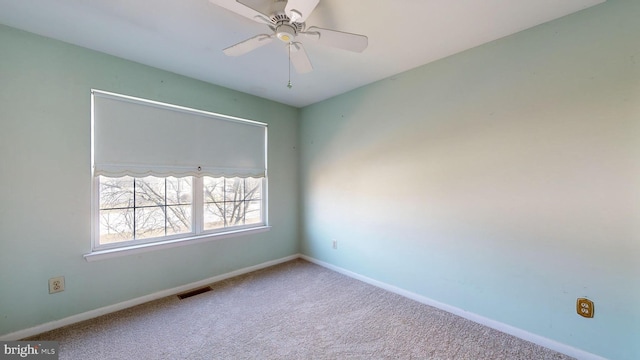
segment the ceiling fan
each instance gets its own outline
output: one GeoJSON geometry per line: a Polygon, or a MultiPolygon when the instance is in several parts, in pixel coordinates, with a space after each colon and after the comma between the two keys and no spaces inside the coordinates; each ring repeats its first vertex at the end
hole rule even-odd
{"type": "Polygon", "coordinates": [[[212,3],[245,17],[260,23],[266,24],[272,32],[271,34],[260,34],[224,49],[224,53],[229,56],[239,56],[270,43],[275,39],[282,41],[289,53],[290,62],[298,73],[306,73],[312,71],[313,67],[303,46],[302,42],[316,42],[320,44],[355,52],[363,52],[369,44],[366,36],[328,29],[313,27],[306,28],[305,22],[320,1],[317,0],[208,0],[212,3]]]}

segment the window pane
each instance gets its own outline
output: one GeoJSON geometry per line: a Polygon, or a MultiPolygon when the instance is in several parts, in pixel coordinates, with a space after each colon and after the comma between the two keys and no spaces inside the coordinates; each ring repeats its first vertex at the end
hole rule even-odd
{"type": "Polygon", "coordinates": [[[133,239],[133,209],[120,209],[116,210],[99,210],[100,226],[99,233],[100,235],[99,240],[100,244],[104,244],[125,241],[133,239]]]}
{"type": "Polygon", "coordinates": [[[243,200],[244,194],[244,179],[238,178],[232,178],[226,179],[225,194],[225,201],[230,201],[230,202],[243,200]]]}
{"type": "Polygon", "coordinates": [[[168,177],[166,180],[167,201],[167,205],[179,205],[177,204],[187,205],[192,203],[192,177],[174,178],[176,177],[168,177]]]}
{"type": "Polygon", "coordinates": [[[245,181],[245,200],[257,200],[261,199],[262,187],[262,178],[246,178],[245,181]]]}
{"type": "Polygon", "coordinates": [[[212,204],[204,204],[204,230],[209,230],[216,229],[224,227],[224,218],[223,214],[224,204],[218,203],[212,204]]]}
{"type": "Polygon", "coordinates": [[[126,208],[133,207],[133,191],[134,183],[132,177],[111,178],[100,176],[99,181],[100,209],[126,208]]]}
{"type": "Polygon", "coordinates": [[[170,235],[183,233],[187,233],[191,232],[192,218],[191,209],[192,209],[191,205],[181,205],[177,206],[167,206],[167,224],[166,235],[170,235]]]}
{"type": "Polygon", "coordinates": [[[209,230],[227,227],[239,226],[247,224],[259,224],[263,222],[261,209],[262,203],[261,199],[263,178],[210,178],[206,177],[203,179],[204,187],[204,230],[209,230]]]}
{"type": "Polygon", "coordinates": [[[246,209],[245,224],[256,224],[262,222],[261,201],[252,201],[246,203],[246,209]]]}
{"type": "Polygon", "coordinates": [[[203,177],[204,197],[204,202],[220,202],[224,201],[224,178],[203,177]]]}
{"type": "Polygon", "coordinates": [[[149,177],[135,179],[135,207],[148,206],[160,206],[165,204],[165,178],[149,177]]]}
{"type": "Polygon", "coordinates": [[[165,219],[163,207],[147,207],[136,209],[135,214],[136,223],[135,226],[135,234],[137,239],[165,236],[165,219]]]}

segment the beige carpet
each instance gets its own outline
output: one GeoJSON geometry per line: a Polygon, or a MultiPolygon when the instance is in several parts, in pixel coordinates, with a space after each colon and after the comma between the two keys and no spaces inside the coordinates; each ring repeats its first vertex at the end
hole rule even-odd
{"type": "Polygon", "coordinates": [[[367,284],[302,260],[296,260],[214,284],[211,291],[182,300],[173,296],[39,335],[28,339],[60,341],[60,359],[352,359],[572,359],[566,356],[367,284]]]}

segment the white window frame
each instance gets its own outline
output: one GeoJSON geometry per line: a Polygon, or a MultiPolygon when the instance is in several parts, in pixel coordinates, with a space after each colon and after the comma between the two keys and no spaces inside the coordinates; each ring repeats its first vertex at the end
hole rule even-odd
{"type": "MultiPolygon", "coordinates": [[[[204,230],[204,189],[202,176],[192,176],[192,232],[145,239],[138,239],[107,244],[100,244],[100,199],[99,195],[100,183],[99,177],[94,174],[92,165],[91,208],[91,252],[84,255],[86,261],[91,261],[155,250],[162,249],[220,239],[263,232],[270,229],[268,218],[268,176],[266,166],[267,143],[266,138],[266,123],[265,128],[265,166],[264,177],[261,177],[262,184],[260,203],[261,201],[261,223],[204,230]]],[[[234,121],[244,121],[252,123],[258,122],[179,106],[130,97],[121,95],[128,99],[146,101],[168,107],[174,107],[182,111],[192,111],[198,114],[206,114],[220,118],[228,118],[234,121]]],[[[93,112],[92,108],[92,140],[94,135],[93,112]]],[[[92,141],[92,163],[94,158],[93,139],[92,141]]],[[[218,177],[233,178],[232,176],[214,176],[218,177]]],[[[119,94],[105,93],[111,95],[119,94]]]]}

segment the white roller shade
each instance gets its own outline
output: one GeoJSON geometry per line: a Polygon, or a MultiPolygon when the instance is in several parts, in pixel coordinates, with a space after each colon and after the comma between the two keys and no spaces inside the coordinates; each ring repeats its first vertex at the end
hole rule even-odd
{"type": "Polygon", "coordinates": [[[102,175],[116,177],[127,175],[132,176],[200,176],[229,177],[263,177],[266,172],[266,124],[157,102],[93,90],[92,95],[92,141],[94,176],[102,175]]]}

